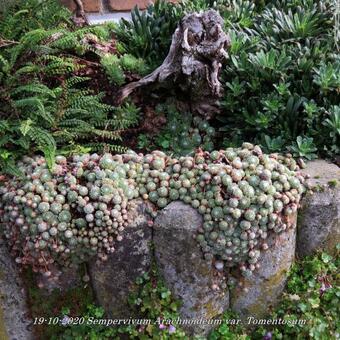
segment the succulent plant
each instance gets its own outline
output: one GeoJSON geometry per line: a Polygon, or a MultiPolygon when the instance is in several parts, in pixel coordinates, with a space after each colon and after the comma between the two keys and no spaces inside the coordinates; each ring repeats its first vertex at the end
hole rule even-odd
{"type": "Polygon", "coordinates": [[[116,243],[123,240],[125,228],[131,223],[130,211],[134,208],[135,197],[149,200],[161,209],[173,200],[181,200],[195,208],[204,217],[204,223],[195,236],[206,259],[216,258],[215,267],[219,270],[228,267],[238,266],[244,275],[249,275],[255,270],[262,251],[268,248],[266,240],[270,234],[279,233],[294,225],[290,216],[296,212],[301,196],[305,190],[304,177],[298,172],[299,168],[292,156],[285,157],[277,154],[265,155],[259,147],[245,142],[241,148],[209,152],[200,150],[193,156],[172,158],[159,151],[144,155],[131,152],[120,155],[107,154],[100,156],[96,154],[75,156],[70,161],[59,155],[50,174],[46,161],[43,157],[25,158],[17,164],[19,170],[24,174],[24,178],[11,178],[0,189],[0,229],[18,263],[32,266],[34,270],[54,278],[56,269],[86,261],[95,255],[104,260],[115,251],[116,243]]]}
{"type": "MultiPolygon", "coordinates": [[[[176,157],[194,155],[196,150],[200,148],[206,151],[214,151],[214,142],[216,138],[216,131],[207,121],[197,116],[193,117],[189,112],[179,112],[171,101],[169,101],[164,104],[158,104],[155,111],[160,114],[165,114],[167,118],[167,123],[163,130],[161,130],[157,137],[147,137],[143,135],[139,137],[139,147],[146,150],[160,148],[164,150],[169,154],[173,155],[176,157]]],[[[216,150],[212,155],[212,157],[218,153],[216,150]]]]}

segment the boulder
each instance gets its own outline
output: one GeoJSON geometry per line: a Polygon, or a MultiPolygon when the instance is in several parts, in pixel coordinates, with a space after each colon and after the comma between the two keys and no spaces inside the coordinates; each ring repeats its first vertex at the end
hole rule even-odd
{"type": "Polygon", "coordinates": [[[297,255],[300,257],[311,255],[318,250],[322,250],[331,254],[335,253],[337,244],[340,243],[340,169],[337,165],[321,160],[316,160],[308,163],[303,172],[310,176],[309,182],[313,192],[307,194],[303,199],[299,213],[298,224],[297,247],[297,255]]]}
{"type": "MultiPolygon", "coordinates": [[[[156,260],[160,274],[164,279],[166,285],[177,299],[181,300],[182,304],[180,311],[181,319],[187,319],[196,320],[200,319],[207,320],[213,319],[225,311],[229,306],[229,295],[224,276],[217,273],[213,267],[211,262],[204,259],[200,247],[194,237],[201,226],[203,222],[202,216],[194,209],[190,206],[178,201],[170,204],[160,212],[155,220],[154,229],[154,243],[156,260]]],[[[195,334],[206,335],[211,329],[212,325],[184,325],[183,328],[189,335],[195,334]]]]}
{"type": "Polygon", "coordinates": [[[146,211],[147,207],[146,203],[139,202],[134,202],[135,208],[129,212],[133,221],[133,223],[127,227],[122,241],[118,242],[114,253],[108,257],[107,261],[104,262],[96,260],[91,261],[88,266],[89,272],[94,293],[99,304],[103,306],[109,316],[113,318],[130,318],[135,312],[131,310],[128,303],[128,297],[135,287],[136,279],[150,270],[152,258],[151,244],[152,238],[152,230],[149,223],[149,216],[146,211]]]}
{"type": "Polygon", "coordinates": [[[29,315],[29,311],[26,302],[26,295],[23,283],[20,275],[19,268],[10,255],[6,247],[4,242],[0,239],[0,300],[1,304],[0,309],[0,338],[5,340],[7,338],[12,340],[16,339],[20,340],[22,339],[29,340],[34,339],[32,328],[32,321],[29,315]]]}
{"type": "MultiPolygon", "coordinates": [[[[231,297],[231,309],[240,315],[241,319],[245,320],[249,317],[261,318],[269,314],[270,308],[276,305],[285,287],[289,271],[294,261],[295,255],[296,233],[296,224],[295,222],[293,227],[278,235],[273,233],[268,237],[267,241],[269,248],[261,254],[259,262],[261,268],[254,270],[252,277],[241,279],[242,286],[237,286],[230,291],[231,297]]],[[[296,216],[294,218],[296,222],[296,216]]]]}

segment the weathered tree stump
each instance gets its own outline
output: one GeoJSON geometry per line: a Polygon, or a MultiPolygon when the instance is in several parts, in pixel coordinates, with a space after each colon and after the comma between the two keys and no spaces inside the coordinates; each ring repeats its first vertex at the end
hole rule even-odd
{"type": "Polygon", "coordinates": [[[167,87],[169,83],[184,92],[189,100],[191,111],[199,113],[208,118],[215,114],[218,107],[218,99],[222,93],[222,88],[219,79],[219,75],[222,65],[222,61],[228,57],[227,49],[230,45],[230,40],[227,34],[223,30],[223,20],[219,13],[214,10],[210,10],[205,12],[189,14],[184,17],[173,35],[170,50],[162,65],[150,74],[138,81],[129,84],[124,87],[119,94],[118,101],[121,102],[138,88],[150,85],[158,87],[167,87]]]}

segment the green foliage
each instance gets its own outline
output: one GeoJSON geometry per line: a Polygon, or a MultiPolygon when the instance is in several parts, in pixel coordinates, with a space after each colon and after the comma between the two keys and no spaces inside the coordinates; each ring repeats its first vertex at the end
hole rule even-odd
{"type": "Polygon", "coordinates": [[[101,64],[105,71],[110,81],[119,86],[123,85],[125,82],[125,76],[124,71],[132,72],[139,74],[146,74],[147,70],[144,60],[140,58],[138,59],[131,55],[125,54],[121,57],[113,54],[105,54],[101,59],[101,64]]]}
{"type": "MultiPolygon", "coordinates": [[[[208,340],[252,340],[251,336],[247,334],[246,330],[240,324],[238,325],[228,325],[228,323],[224,323],[216,329],[211,332],[208,337],[208,340]]],[[[230,311],[224,313],[222,317],[220,317],[220,319],[227,320],[236,320],[239,318],[238,315],[230,311]]]]}
{"type": "Polygon", "coordinates": [[[331,150],[329,150],[331,153],[338,154],[340,153],[340,106],[331,106],[329,112],[327,112],[327,118],[322,122],[326,129],[325,132],[324,136],[327,140],[329,136],[331,141],[330,146],[331,150]]]}
{"type": "Polygon", "coordinates": [[[262,135],[262,138],[261,143],[263,146],[266,152],[271,153],[279,152],[282,150],[285,143],[285,142],[281,136],[279,136],[275,138],[271,138],[270,136],[266,135],[262,135]]]}
{"type": "MultiPolygon", "coordinates": [[[[333,257],[325,253],[321,253],[305,259],[295,264],[290,272],[286,291],[283,296],[278,308],[270,315],[270,319],[281,319],[286,321],[303,320],[307,321],[304,323],[298,323],[294,325],[285,324],[265,327],[261,326],[250,332],[239,326],[230,326],[224,324],[210,334],[209,340],[250,339],[254,340],[267,339],[315,339],[320,340],[335,339],[339,331],[339,326],[337,322],[339,312],[340,292],[338,284],[338,276],[337,269],[339,265],[339,256],[333,257]]],[[[227,312],[223,319],[234,319],[238,317],[227,312]]]]}
{"type": "Polygon", "coordinates": [[[58,2],[54,0],[46,0],[42,1],[32,0],[16,0],[10,1],[6,0],[6,6],[3,12],[0,11],[0,37],[3,39],[15,41],[19,40],[24,34],[37,29],[49,29],[52,27],[64,27],[70,24],[70,12],[65,8],[60,6],[58,2]]]}
{"type": "Polygon", "coordinates": [[[159,65],[163,60],[167,54],[171,43],[171,38],[182,15],[181,8],[173,4],[163,0],[158,0],[153,4],[149,5],[145,11],[141,11],[136,7],[131,11],[132,18],[131,22],[124,19],[121,20],[120,24],[116,27],[115,32],[119,42],[120,51],[124,53],[128,53],[138,58],[142,58],[153,68],[159,65]]]}
{"type": "MultiPolygon", "coordinates": [[[[0,169],[4,172],[19,175],[13,163],[16,157],[35,152],[42,152],[46,157],[49,167],[53,166],[56,151],[62,154],[71,154],[83,151],[126,151],[120,144],[122,130],[137,123],[136,115],[120,119],[115,113],[125,111],[125,107],[115,108],[104,102],[104,95],[98,87],[91,89],[91,78],[86,76],[92,67],[101,67],[100,65],[87,60],[87,55],[104,60],[110,57],[117,60],[118,57],[110,54],[103,56],[99,49],[95,48],[94,44],[109,39],[111,32],[111,26],[90,27],[75,29],[66,19],[71,14],[54,1],[41,2],[37,0],[23,1],[19,0],[3,14],[0,26],[0,36],[5,43],[0,50],[0,169]],[[24,14],[30,20],[22,20],[24,14]]],[[[142,72],[144,65],[143,61],[127,55],[118,60],[122,64],[119,85],[124,77],[123,69],[130,72],[142,72]]],[[[114,71],[109,77],[114,79],[114,71]]]]}
{"type": "Polygon", "coordinates": [[[319,67],[314,68],[314,73],[313,80],[315,84],[319,86],[322,92],[326,95],[329,91],[337,92],[340,87],[340,58],[337,58],[333,63],[331,62],[326,63],[322,61],[319,67]]]}
{"type": "Polygon", "coordinates": [[[92,324],[87,320],[100,319],[105,318],[103,309],[94,305],[89,305],[86,312],[80,317],[84,317],[85,321],[82,325],[77,325],[67,326],[67,320],[70,310],[69,308],[64,308],[62,317],[65,321],[65,329],[63,334],[51,338],[54,339],[99,339],[97,340],[126,338],[133,339],[158,339],[162,340],[171,339],[183,339],[185,336],[184,332],[173,326],[162,322],[162,320],[173,320],[179,317],[178,311],[179,303],[175,301],[170,291],[165,287],[163,282],[159,278],[155,269],[153,268],[150,273],[146,273],[141,277],[136,280],[135,291],[129,298],[129,302],[133,310],[135,310],[140,320],[151,321],[149,324],[133,325],[119,325],[108,327],[104,325],[92,324]]]}
{"type": "Polygon", "coordinates": [[[128,54],[124,54],[120,59],[120,63],[122,68],[126,71],[133,72],[142,75],[146,74],[148,71],[148,69],[143,59],[140,58],[138,59],[133,56],[128,54]]]}
{"type": "Polygon", "coordinates": [[[69,340],[74,339],[79,340],[83,339],[96,340],[113,339],[117,339],[116,335],[117,333],[115,328],[109,327],[105,325],[97,324],[92,324],[90,320],[99,319],[104,319],[105,317],[103,308],[92,304],[89,304],[86,309],[81,316],[78,315],[77,317],[83,318],[84,322],[80,322],[76,324],[71,322],[72,318],[70,314],[71,309],[69,307],[65,307],[62,309],[63,315],[60,317],[64,325],[61,334],[52,334],[50,340],[69,340]]]}
{"type": "Polygon", "coordinates": [[[111,54],[107,54],[102,57],[101,62],[102,65],[104,69],[110,80],[114,83],[119,86],[125,83],[125,76],[122,68],[119,61],[119,57],[115,55],[111,54]]]}
{"type": "MultiPolygon", "coordinates": [[[[231,340],[294,339],[312,339],[319,340],[334,339],[339,331],[337,323],[339,308],[340,291],[337,285],[338,281],[337,269],[339,265],[339,256],[333,257],[325,253],[321,253],[296,263],[291,270],[289,277],[286,291],[278,307],[269,317],[273,319],[292,320],[306,320],[306,324],[298,323],[293,326],[288,324],[276,325],[264,327],[260,326],[252,330],[246,330],[241,323],[237,325],[223,324],[210,333],[208,337],[198,337],[194,339],[223,340],[231,340]]],[[[142,339],[180,339],[189,338],[179,328],[163,324],[160,328],[159,321],[149,326],[126,326],[106,327],[102,325],[76,325],[64,327],[63,332],[53,338],[60,339],[118,339],[124,337],[142,339]]],[[[179,303],[174,300],[170,292],[159,279],[154,268],[150,274],[145,274],[137,280],[135,290],[129,299],[132,308],[136,310],[142,318],[157,321],[160,316],[165,320],[179,317],[178,313],[179,303]]],[[[103,309],[89,304],[83,315],[86,321],[90,318],[97,319],[105,318],[103,309]]],[[[219,318],[226,320],[239,319],[237,315],[229,311],[219,318]]],[[[72,305],[62,309],[61,318],[72,315],[72,305]]]]}
{"type": "Polygon", "coordinates": [[[192,117],[192,115],[188,113],[180,113],[173,104],[165,103],[167,104],[159,104],[156,108],[157,113],[166,115],[167,119],[167,125],[155,136],[141,134],[138,138],[138,147],[142,149],[149,150],[156,148],[161,149],[168,153],[177,156],[193,155],[195,151],[199,148],[205,151],[211,151],[214,149],[214,145],[213,141],[215,136],[215,129],[207,122],[199,117],[192,117]]]}
{"type": "Polygon", "coordinates": [[[262,8],[249,1],[229,0],[218,6],[227,23],[231,39],[230,58],[225,68],[226,89],[223,103],[223,113],[218,119],[223,124],[224,139],[234,140],[237,135],[237,143],[247,140],[262,144],[265,148],[280,151],[291,148],[301,136],[312,138],[318,153],[329,156],[335,155],[338,151],[337,115],[334,111],[339,99],[339,57],[336,53],[333,29],[333,17],[334,9],[331,1],[309,1],[305,0],[289,1],[269,1],[262,8]],[[277,141],[276,145],[268,146],[269,140],[277,141]]]}
{"type": "Polygon", "coordinates": [[[306,160],[311,160],[316,158],[317,157],[315,153],[317,150],[313,142],[313,138],[307,137],[304,138],[300,136],[298,136],[295,142],[289,148],[289,149],[293,154],[294,157],[298,157],[308,159],[306,160]]]}
{"type": "MultiPolygon", "coordinates": [[[[339,256],[333,257],[325,253],[321,253],[313,257],[309,257],[294,266],[291,271],[286,291],[278,309],[275,312],[272,317],[292,320],[303,319],[307,320],[306,325],[297,325],[293,326],[287,325],[278,326],[270,330],[276,339],[292,338],[297,339],[334,339],[339,331],[337,323],[339,311],[340,293],[338,282],[337,269],[339,265],[339,256]]],[[[259,338],[269,330],[259,329],[257,332],[259,338]]]]}
{"type": "Polygon", "coordinates": [[[223,4],[223,0],[183,0],[177,5],[182,8],[183,12],[197,12],[210,9],[211,8],[217,8],[218,4],[223,4]]]}
{"type": "Polygon", "coordinates": [[[230,1],[225,1],[227,7],[233,10],[227,10],[223,11],[225,14],[225,20],[229,23],[234,23],[238,22],[241,27],[248,27],[252,24],[253,20],[252,20],[255,10],[255,5],[253,1],[232,0],[230,1]]]}

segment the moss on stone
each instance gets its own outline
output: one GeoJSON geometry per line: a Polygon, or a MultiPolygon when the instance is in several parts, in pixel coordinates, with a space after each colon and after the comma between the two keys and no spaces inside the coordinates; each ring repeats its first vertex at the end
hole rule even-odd
{"type": "MultiPolygon", "coordinates": [[[[46,318],[59,316],[60,317],[62,313],[62,309],[66,307],[70,309],[70,314],[68,315],[74,317],[85,314],[88,305],[94,303],[93,293],[91,287],[87,285],[75,287],[66,291],[55,289],[50,293],[48,293],[43,289],[37,287],[36,277],[32,270],[28,269],[23,272],[23,278],[25,285],[27,288],[27,295],[28,305],[30,309],[32,319],[44,316],[46,318]]],[[[41,325],[36,325],[34,331],[37,339],[49,339],[53,336],[56,337],[63,332],[63,326],[57,325],[49,325],[45,323],[41,325]]]]}
{"type": "Polygon", "coordinates": [[[8,338],[8,337],[5,324],[4,320],[2,307],[0,305],[0,339],[3,340],[7,340],[8,338]]]}
{"type": "Polygon", "coordinates": [[[263,281],[261,290],[262,294],[259,295],[254,303],[248,306],[248,315],[253,315],[257,317],[262,317],[268,314],[268,301],[273,297],[277,298],[276,294],[272,291],[278,287],[282,282],[284,282],[287,275],[287,269],[283,268],[277,272],[269,278],[263,281]]]}
{"type": "Polygon", "coordinates": [[[331,187],[336,187],[338,184],[338,180],[337,179],[333,179],[333,180],[328,181],[328,185],[331,187]]]}

